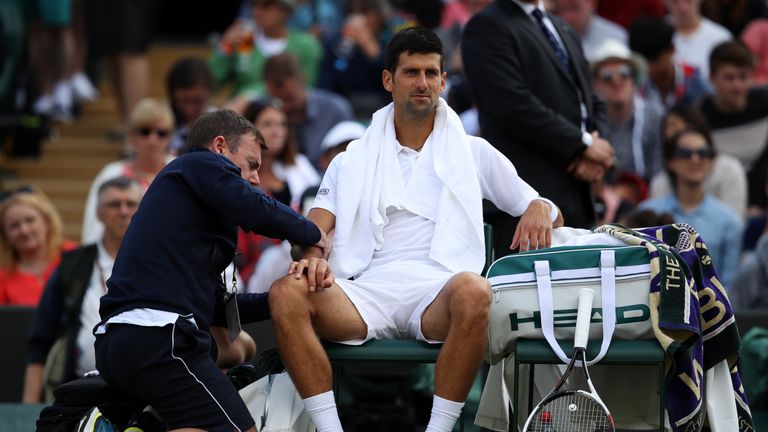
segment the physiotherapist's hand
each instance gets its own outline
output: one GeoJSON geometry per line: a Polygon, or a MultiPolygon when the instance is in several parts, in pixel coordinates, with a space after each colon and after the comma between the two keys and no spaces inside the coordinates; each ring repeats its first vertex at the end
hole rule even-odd
{"type": "Polygon", "coordinates": [[[510,248],[512,251],[519,246],[521,252],[550,247],[552,230],[553,225],[550,216],[550,205],[543,201],[539,200],[535,200],[530,203],[528,207],[521,217],[520,221],[517,226],[510,248]]]}
{"type": "Polygon", "coordinates": [[[293,276],[297,279],[301,279],[302,275],[306,272],[309,291],[312,292],[331,287],[335,280],[329,264],[324,258],[309,258],[292,262],[289,268],[288,274],[293,276]]]}
{"type": "Polygon", "coordinates": [[[319,247],[322,252],[322,256],[326,261],[330,254],[332,242],[326,233],[320,228],[321,235],[321,239],[313,246],[319,247]]]}
{"type": "Polygon", "coordinates": [[[320,229],[321,235],[321,239],[316,243],[312,245],[292,245],[291,250],[291,257],[294,261],[298,261],[302,259],[319,258],[327,259],[330,253],[331,241],[324,231],[320,229]]]}

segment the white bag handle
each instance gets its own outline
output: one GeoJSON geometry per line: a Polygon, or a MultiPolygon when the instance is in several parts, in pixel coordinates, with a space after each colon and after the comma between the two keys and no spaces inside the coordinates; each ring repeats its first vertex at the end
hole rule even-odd
{"type": "MultiPolygon", "coordinates": [[[[615,328],[616,321],[615,304],[615,252],[609,249],[601,251],[600,261],[602,310],[603,316],[603,332],[601,349],[594,359],[587,361],[588,366],[597,363],[604,357],[610,345],[615,328]]],[[[565,363],[571,362],[554,337],[554,308],[549,261],[535,261],[534,266],[538,291],[539,304],[540,308],[542,329],[545,338],[557,356],[565,363]]]]}

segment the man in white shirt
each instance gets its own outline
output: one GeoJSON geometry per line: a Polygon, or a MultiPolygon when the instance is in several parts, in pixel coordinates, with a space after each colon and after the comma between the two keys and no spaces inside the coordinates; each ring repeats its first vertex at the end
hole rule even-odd
{"type": "Polygon", "coordinates": [[[701,16],[700,9],[701,0],[666,0],[667,5],[675,31],[673,38],[676,60],[698,68],[702,76],[706,80],[709,74],[709,56],[713,48],[720,43],[731,40],[731,33],[719,24],[701,16]]]}
{"type": "Polygon", "coordinates": [[[513,164],[483,139],[466,135],[457,116],[439,96],[445,85],[446,74],[442,70],[442,45],[435,34],[424,28],[411,28],[400,31],[387,45],[383,85],[392,94],[393,103],[375,113],[366,134],[334,159],[325,175],[309,217],[322,231],[335,233],[330,265],[319,248],[309,247],[297,250],[287,276],[275,282],[270,289],[270,307],[281,357],[319,432],[342,430],[331,388],[331,366],[318,338],[356,345],[371,339],[419,339],[432,343],[443,342],[435,373],[435,395],[428,431],[451,431],[482,361],[486,344],[490,291],[487,281],[479,275],[484,263],[482,197],[491,200],[500,208],[521,218],[511,246],[526,250],[550,246],[553,221],[562,224],[557,207],[542,197],[518,176],[513,164]]]}

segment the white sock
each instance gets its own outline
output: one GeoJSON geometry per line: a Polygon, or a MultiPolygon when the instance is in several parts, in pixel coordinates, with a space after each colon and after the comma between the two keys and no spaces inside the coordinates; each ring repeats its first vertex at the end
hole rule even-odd
{"type": "Polygon", "coordinates": [[[433,406],[431,412],[431,417],[425,432],[451,432],[456,422],[460,415],[461,411],[465,404],[462,402],[456,402],[445,399],[435,395],[433,399],[433,406]]]}
{"type": "Polygon", "coordinates": [[[318,432],[343,432],[335,402],[333,391],[328,391],[302,400],[304,405],[312,420],[318,432]]]}

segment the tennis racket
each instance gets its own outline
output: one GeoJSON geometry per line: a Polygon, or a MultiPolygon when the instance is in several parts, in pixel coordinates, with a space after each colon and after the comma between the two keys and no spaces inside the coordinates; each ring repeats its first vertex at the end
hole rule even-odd
{"type": "Polygon", "coordinates": [[[526,421],[523,432],[615,432],[614,424],[611,414],[596,392],[588,372],[585,354],[587,343],[594,291],[587,288],[580,290],[574,341],[574,351],[573,356],[565,371],[551,392],[539,402],[526,421]],[[580,358],[584,376],[589,388],[589,392],[579,389],[562,389],[573,369],[578,358],[580,358]]]}

